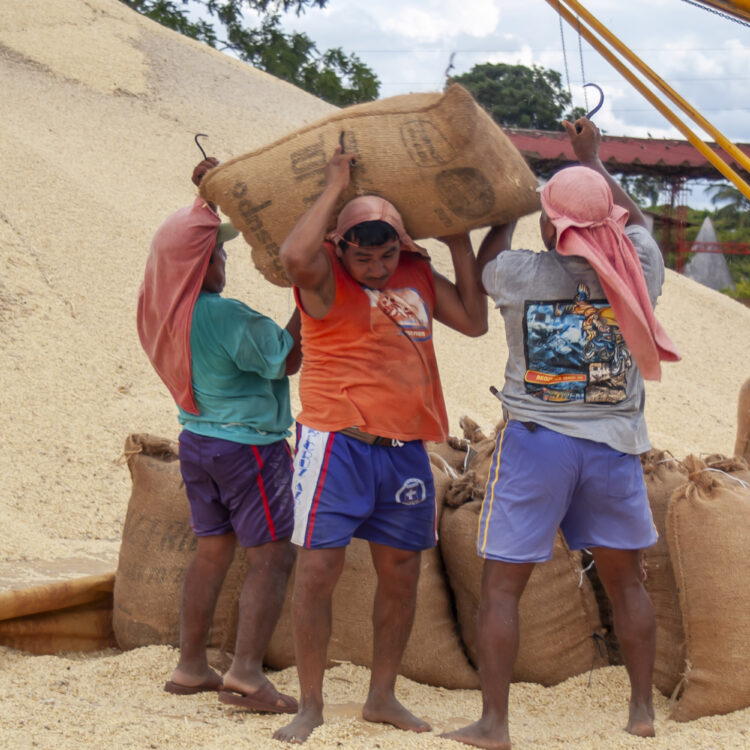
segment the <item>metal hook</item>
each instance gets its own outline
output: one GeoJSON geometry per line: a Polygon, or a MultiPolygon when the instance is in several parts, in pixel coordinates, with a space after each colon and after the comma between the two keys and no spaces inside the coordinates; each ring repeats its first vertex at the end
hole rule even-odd
{"type": "Polygon", "coordinates": [[[208,158],[206,153],[199,141],[199,137],[204,137],[208,138],[208,134],[199,133],[195,135],[194,139],[196,144],[200,150],[205,160],[206,159],[208,158]]]}
{"type": "MultiPolygon", "coordinates": [[[[345,142],[344,144],[345,131],[341,130],[339,138],[339,143],[342,153],[346,152],[345,151],[345,142]]],[[[356,158],[351,158],[349,163],[351,168],[352,167],[356,166],[356,158]]]]}
{"type": "Polygon", "coordinates": [[[450,71],[455,69],[454,63],[454,59],[457,52],[453,51],[450,56],[448,65],[445,70],[444,75],[445,79],[449,81],[450,79],[450,71]]]}
{"type": "Polygon", "coordinates": [[[582,85],[585,87],[592,87],[596,88],[600,95],[600,99],[597,105],[584,116],[588,119],[592,119],[593,115],[597,113],[602,106],[604,101],[604,94],[601,88],[597,84],[593,83],[586,83],[582,85]]]}

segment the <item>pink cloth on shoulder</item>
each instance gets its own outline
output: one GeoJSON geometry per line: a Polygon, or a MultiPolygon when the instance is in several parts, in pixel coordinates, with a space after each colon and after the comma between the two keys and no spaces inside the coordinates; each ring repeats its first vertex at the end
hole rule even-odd
{"type": "Polygon", "coordinates": [[[545,213],[555,227],[557,234],[556,251],[563,255],[575,255],[585,258],[594,269],[616,317],[624,338],[643,377],[652,380],[661,380],[661,361],[678,361],[680,357],[675,346],[656,318],[649,297],[645,278],[636,250],[624,230],[629,216],[627,210],[613,203],[612,192],[604,177],[588,167],[573,166],[556,173],[541,190],[541,202],[545,213]]]}
{"type": "Polygon", "coordinates": [[[191,206],[182,208],[167,218],[157,230],[153,238],[146,264],[145,276],[139,291],[137,311],[137,324],[140,341],[152,364],[178,405],[189,413],[198,414],[192,387],[190,336],[193,310],[204,280],[209,260],[215,246],[220,217],[199,196],[191,206]]]}

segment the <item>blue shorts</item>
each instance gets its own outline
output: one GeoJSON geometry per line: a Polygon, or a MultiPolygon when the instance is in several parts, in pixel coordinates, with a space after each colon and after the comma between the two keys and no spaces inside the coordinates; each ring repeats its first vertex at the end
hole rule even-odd
{"type": "Polygon", "coordinates": [[[291,488],[292,466],[291,452],[285,439],[266,445],[251,445],[204,436],[183,429],[179,438],[179,452],[180,468],[191,509],[191,526],[196,536],[212,536],[235,532],[241,547],[251,547],[290,538],[293,526],[293,509],[291,488]]]}
{"type": "Polygon", "coordinates": [[[655,543],[658,537],[651,515],[639,457],[617,451],[605,444],[564,435],[538,425],[531,431],[517,420],[510,420],[498,436],[490,470],[479,522],[477,549],[480,557],[514,563],[541,562],[551,559],[555,535],[560,527],[571,550],[602,546],[613,549],[642,549],[655,543]]]}
{"type": "Polygon", "coordinates": [[[405,550],[421,550],[435,546],[437,540],[435,495],[431,466],[423,442],[419,440],[406,442],[399,446],[370,445],[338,432],[322,432],[298,424],[293,484],[294,504],[294,524],[293,543],[309,549],[346,547],[354,537],[405,550]]]}

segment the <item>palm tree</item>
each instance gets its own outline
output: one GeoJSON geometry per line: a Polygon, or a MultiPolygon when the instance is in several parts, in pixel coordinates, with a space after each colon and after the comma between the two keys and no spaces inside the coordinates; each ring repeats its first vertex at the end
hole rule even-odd
{"type": "Polygon", "coordinates": [[[727,183],[718,183],[708,188],[708,192],[712,193],[711,200],[712,205],[717,206],[722,204],[721,212],[737,218],[739,223],[739,228],[743,228],[750,209],[750,200],[737,188],[727,183]]]}

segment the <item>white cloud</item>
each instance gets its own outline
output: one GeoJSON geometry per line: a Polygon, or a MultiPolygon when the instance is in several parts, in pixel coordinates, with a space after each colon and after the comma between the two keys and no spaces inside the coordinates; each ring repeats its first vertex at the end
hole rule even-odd
{"type": "Polygon", "coordinates": [[[442,0],[423,0],[419,2],[388,2],[378,3],[380,24],[382,29],[391,34],[423,42],[435,42],[445,40],[464,34],[481,39],[494,31],[500,19],[499,4],[493,0],[464,0],[460,2],[446,2],[442,0]]]}

